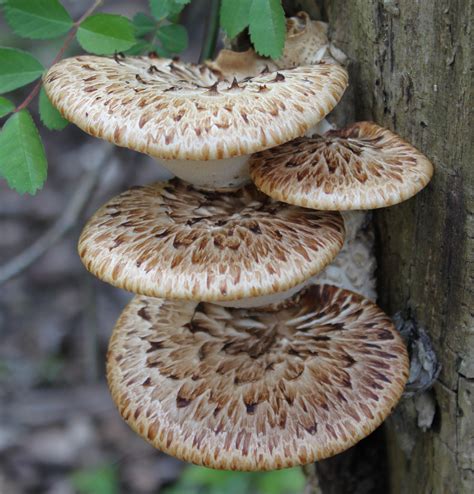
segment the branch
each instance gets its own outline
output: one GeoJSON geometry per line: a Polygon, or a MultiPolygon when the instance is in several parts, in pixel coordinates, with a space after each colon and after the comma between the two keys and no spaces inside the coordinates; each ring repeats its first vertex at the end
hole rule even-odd
{"type": "Polygon", "coordinates": [[[214,54],[219,30],[219,22],[220,0],[211,0],[210,12],[208,22],[206,28],[205,37],[200,54],[199,61],[201,63],[208,59],[212,58],[214,54]]]}
{"type": "MultiPolygon", "coordinates": [[[[74,23],[72,28],[69,32],[60,50],[50,65],[50,67],[54,65],[59,62],[67,49],[74,38],[81,23],[97,9],[103,2],[103,0],[95,0],[94,4],[74,23]]],[[[13,111],[18,112],[23,109],[27,107],[36,96],[41,88],[42,84],[42,80],[40,79],[33,88],[32,90],[22,103],[13,111]]]]}
{"type": "Polygon", "coordinates": [[[110,147],[100,159],[82,177],[72,198],[62,213],[49,229],[31,245],[18,255],[0,267],[0,285],[17,276],[29,267],[42,256],[74,227],[94,192],[103,170],[110,161],[110,158],[114,151],[114,147],[110,147]]]}

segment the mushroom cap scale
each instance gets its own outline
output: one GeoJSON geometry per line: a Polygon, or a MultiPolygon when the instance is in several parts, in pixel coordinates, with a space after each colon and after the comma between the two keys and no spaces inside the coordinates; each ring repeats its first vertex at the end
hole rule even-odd
{"type": "Polygon", "coordinates": [[[276,202],[260,192],[251,184],[235,190],[222,192],[198,190],[174,178],[171,182],[159,182],[149,186],[135,187],[112,199],[95,213],[83,230],[78,247],[80,256],[87,269],[100,279],[118,287],[146,296],[203,301],[228,301],[267,295],[288,290],[312,277],[330,263],[342,247],[344,239],[343,220],[339,213],[314,211],[276,202]]]}
{"type": "Polygon", "coordinates": [[[87,133],[158,158],[196,160],[221,159],[253,153],[282,143],[302,135],[331,111],[341,97],[347,85],[347,72],[341,67],[330,63],[266,73],[236,81],[224,79],[207,66],[181,63],[167,59],[144,57],[114,57],[80,56],[63,60],[52,67],[44,77],[44,85],[48,96],[64,117],[74,123],[87,133]]]}
{"type": "Polygon", "coordinates": [[[250,176],[260,190],[277,200],[300,206],[323,210],[339,210],[372,209],[394,205],[410,198],[427,185],[433,175],[433,166],[425,156],[394,133],[371,122],[359,122],[342,129],[329,131],[325,135],[308,138],[299,138],[277,147],[256,154],[250,158],[250,176]]]}
{"type": "Polygon", "coordinates": [[[373,303],[352,292],[321,284],[297,296],[294,304],[277,311],[227,309],[211,304],[172,301],[136,296],[122,314],[111,337],[107,362],[107,376],[112,396],[122,416],[135,431],[160,450],[186,461],[213,468],[237,470],[269,470],[305,464],[340,453],[371,433],[391,412],[401,395],[408,376],[407,352],[390,319],[373,303]]]}

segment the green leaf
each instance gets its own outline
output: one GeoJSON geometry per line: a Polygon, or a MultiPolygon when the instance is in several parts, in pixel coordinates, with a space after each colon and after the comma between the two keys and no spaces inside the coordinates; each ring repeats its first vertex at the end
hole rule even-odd
{"type": "Polygon", "coordinates": [[[191,0],[149,0],[150,8],[153,15],[157,20],[161,20],[167,17],[173,16],[180,13],[182,11],[186,4],[190,3],[191,0]]]}
{"type": "Polygon", "coordinates": [[[72,477],[72,483],[75,489],[81,494],[119,494],[119,485],[117,471],[113,466],[106,465],[98,468],[79,471],[75,472],[72,477]]]}
{"type": "Polygon", "coordinates": [[[167,50],[167,49],[161,46],[157,45],[156,45],[152,47],[151,51],[153,51],[159,56],[163,58],[170,58],[172,57],[172,53],[167,50]]]}
{"type": "Polygon", "coordinates": [[[170,5],[172,2],[168,0],[149,0],[150,9],[152,14],[157,20],[161,20],[165,18],[170,15],[170,5]]]}
{"type": "Polygon", "coordinates": [[[140,40],[134,45],[123,53],[126,55],[131,56],[136,56],[153,51],[154,49],[153,45],[149,42],[145,40],[140,40]]]}
{"type": "Polygon", "coordinates": [[[135,35],[138,37],[142,37],[150,33],[154,32],[157,28],[157,24],[155,19],[145,14],[140,12],[135,15],[133,19],[133,23],[135,30],[135,35]]]}
{"type": "Polygon", "coordinates": [[[134,34],[134,27],[131,21],[123,16],[111,14],[97,14],[87,18],[80,26],[77,33],[77,39],[82,48],[88,52],[99,55],[108,55],[117,52],[125,51],[134,45],[137,41],[134,34]]]}
{"type": "Polygon", "coordinates": [[[7,181],[9,186],[22,194],[26,192],[33,195],[36,191],[42,187],[47,175],[47,162],[44,147],[33,119],[27,110],[23,110],[14,114],[8,119],[0,133],[0,173],[7,181]]]}
{"type": "Polygon", "coordinates": [[[186,49],[188,42],[188,36],[186,28],[182,25],[176,24],[171,24],[160,27],[157,32],[157,36],[160,41],[165,49],[169,51],[174,53],[178,53],[186,49]]]}
{"type": "Polygon", "coordinates": [[[37,59],[28,53],[23,51],[11,48],[0,47],[0,94],[14,90],[27,84],[35,80],[40,77],[43,71],[43,67],[37,59]]]}
{"type": "Polygon", "coordinates": [[[258,491],[267,494],[298,494],[303,492],[306,482],[305,476],[300,468],[293,468],[291,469],[287,469],[260,474],[257,478],[258,491]]]}
{"type": "Polygon", "coordinates": [[[0,118],[5,116],[11,112],[15,109],[15,105],[10,101],[6,98],[0,97],[0,118]]]}
{"type": "Polygon", "coordinates": [[[284,46],[286,29],[285,26],[285,14],[280,0],[253,0],[250,9],[250,36],[257,52],[264,56],[268,56],[275,59],[282,55],[284,46]]]}
{"type": "Polygon", "coordinates": [[[44,89],[45,88],[41,88],[39,99],[39,111],[41,120],[46,127],[51,130],[62,130],[67,126],[69,122],[63,118],[57,109],[53,106],[46,93],[44,89]]]}
{"type": "Polygon", "coordinates": [[[237,1],[233,0],[222,0],[220,12],[220,23],[223,29],[230,38],[234,38],[238,34],[244,30],[249,25],[250,19],[250,8],[253,0],[241,0],[237,1]]]}
{"type": "Polygon", "coordinates": [[[33,39],[50,39],[62,36],[68,32],[73,26],[73,21],[68,13],[58,0],[7,0],[4,8],[6,21],[15,33],[23,37],[33,39]]]}

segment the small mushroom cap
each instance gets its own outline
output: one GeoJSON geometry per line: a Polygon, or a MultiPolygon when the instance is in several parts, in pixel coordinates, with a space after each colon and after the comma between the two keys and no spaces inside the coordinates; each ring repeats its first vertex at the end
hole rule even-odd
{"type": "Polygon", "coordinates": [[[371,122],[360,122],[343,129],[330,131],[323,135],[310,138],[299,138],[280,146],[254,155],[250,160],[250,176],[260,190],[277,200],[300,206],[323,210],[339,210],[372,209],[394,205],[412,197],[427,185],[433,175],[433,166],[425,156],[394,133],[371,122]]]}
{"type": "Polygon", "coordinates": [[[295,67],[301,65],[310,65],[319,63],[329,48],[329,41],[327,36],[328,26],[325,22],[313,21],[306,12],[300,12],[295,16],[287,19],[286,24],[287,34],[283,53],[281,57],[274,62],[281,68],[295,67]]]}
{"type": "Polygon", "coordinates": [[[288,141],[302,135],[331,111],[341,97],[347,85],[347,72],[337,65],[323,64],[268,73],[239,81],[222,79],[207,66],[181,63],[167,59],[144,57],[114,57],[80,56],[63,60],[51,68],[44,78],[45,89],[52,102],[66,118],[88,133],[119,145],[163,159],[177,159],[198,160],[221,159],[253,153],[288,141]]]}
{"type": "Polygon", "coordinates": [[[79,240],[79,254],[86,267],[97,277],[118,287],[146,296],[203,301],[226,301],[266,295],[287,290],[305,281],[323,269],[337,254],[343,245],[344,237],[343,220],[339,213],[313,211],[277,202],[261,193],[251,184],[230,191],[220,192],[198,190],[176,179],[169,182],[160,182],[149,186],[133,188],[114,198],[96,212],[84,229],[79,240]]]}
{"type": "Polygon", "coordinates": [[[407,351],[389,317],[373,303],[352,292],[321,284],[299,295],[294,304],[277,311],[228,309],[211,304],[169,301],[138,296],[126,308],[115,327],[110,343],[107,364],[108,383],[114,400],[122,416],[133,429],[160,450],[186,461],[213,468],[237,470],[269,470],[310,463],[342,452],[372,432],[391,412],[401,395],[408,376],[407,351]]]}
{"type": "Polygon", "coordinates": [[[271,59],[262,57],[256,53],[252,48],[245,51],[237,51],[226,49],[221,49],[215,60],[204,62],[210,68],[222,79],[226,78],[231,80],[235,77],[240,80],[250,76],[253,77],[266,72],[278,70],[278,68],[271,59]]]}

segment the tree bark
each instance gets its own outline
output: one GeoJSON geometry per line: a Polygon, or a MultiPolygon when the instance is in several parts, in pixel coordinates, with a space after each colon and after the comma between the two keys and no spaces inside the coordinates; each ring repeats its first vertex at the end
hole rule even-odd
{"type": "MultiPolygon", "coordinates": [[[[323,0],[323,14],[330,23],[333,41],[350,57],[351,91],[355,104],[351,119],[370,119],[395,131],[417,147],[431,159],[435,167],[435,175],[430,185],[416,197],[400,205],[375,212],[375,223],[378,233],[379,303],[390,315],[400,310],[426,328],[442,365],[442,371],[431,393],[422,399],[404,399],[386,425],[388,461],[388,482],[392,493],[462,494],[474,492],[474,405],[473,252],[474,166],[472,120],[474,101],[472,84],[473,68],[472,39],[474,8],[473,0],[323,0]],[[423,422],[424,407],[436,403],[434,423],[424,432],[417,424],[423,422]]],[[[332,468],[328,462],[319,466],[322,492],[355,493],[353,481],[339,482],[336,490],[331,487],[331,472],[344,465],[344,458],[335,458],[332,468]]],[[[357,445],[348,454],[358,459],[359,468],[364,461],[374,461],[357,445]]],[[[372,489],[365,492],[383,492],[372,489]]]]}

